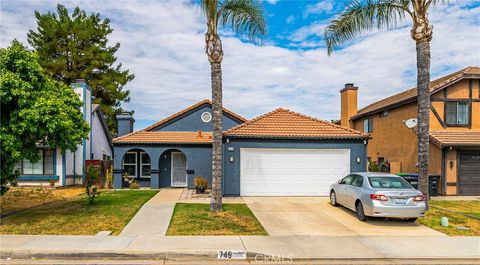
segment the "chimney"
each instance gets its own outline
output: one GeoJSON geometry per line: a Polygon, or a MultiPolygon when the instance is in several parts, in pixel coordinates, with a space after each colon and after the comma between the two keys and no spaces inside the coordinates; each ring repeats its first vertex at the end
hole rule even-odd
{"type": "Polygon", "coordinates": [[[353,116],[357,113],[357,93],[358,87],[354,86],[354,84],[352,83],[346,83],[344,89],[340,90],[341,98],[341,126],[349,128],[353,127],[351,123],[350,122],[350,118],[353,116]]]}
{"type": "Polygon", "coordinates": [[[132,112],[122,112],[122,113],[116,116],[118,123],[118,130],[117,128],[118,137],[125,135],[129,133],[133,132],[133,128],[135,120],[134,120],[132,112]]]}

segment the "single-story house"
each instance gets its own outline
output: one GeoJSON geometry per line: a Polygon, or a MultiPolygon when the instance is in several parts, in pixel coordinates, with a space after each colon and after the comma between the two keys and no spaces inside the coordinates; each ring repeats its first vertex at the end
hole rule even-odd
{"type": "MultiPolygon", "coordinates": [[[[306,196],[329,195],[329,185],[351,172],[366,170],[367,144],[370,135],[285,109],[280,108],[249,121],[227,109],[223,109],[223,193],[227,195],[258,196],[306,196]]],[[[128,185],[121,176],[125,172],[143,186],[154,188],[169,187],[183,187],[194,188],[193,178],[199,175],[205,177],[211,184],[212,166],[212,116],[211,101],[204,100],[156,123],[140,131],[132,132],[134,119],[129,112],[118,116],[120,137],[114,139],[114,188],[123,188],[128,185]]]]}
{"type": "Polygon", "coordinates": [[[77,185],[81,184],[85,176],[85,161],[90,159],[101,160],[111,160],[113,153],[112,137],[105,120],[104,115],[99,105],[92,103],[92,95],[91,90],[84,80],[79,80],[71,85],[84,104],[81,109],[85,120],[90,125],[90,130],[88,138],[84,139],[82,143],[77,146],[77,150],[73,152],[67,151],[64,153],[58,148],[46,146],[39,148],[40,159],[37,163],[32,163],[26,159],[16,163],[15,169],[20,171],[21,174],[17,180],[19,185],[28,186],[44,185],[48,187],[50,180],[55,180],[55,186],[77,185]]]}

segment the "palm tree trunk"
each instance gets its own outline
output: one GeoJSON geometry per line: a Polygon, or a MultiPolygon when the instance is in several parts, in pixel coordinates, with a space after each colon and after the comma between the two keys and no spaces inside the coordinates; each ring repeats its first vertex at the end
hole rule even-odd
{"type": "Polygon", "coordinates": [[[422,41],[417,41],[416,45],[417,59],[417,86],[418,94],[417,98],[418,102],[417,111],[417,115],[418,123],[417,127],[418,149],[418,167],[419,189],[426,197],[426,203],[428,209],[429,175],[429,126],[430,120],[429,116],[430,112],[430,93],[429,89],[430,81],[430,40],[424,40],[422,41]]]}
{"type": "Polygon", "coordinates": [[[222,177],[222,106],[222,79],[221,62],[211,62],[211,75],[212,97],[213,140],[212,147],[212,199],[210,207],[211,211],[222,211],[222,183],[221,185],[222,177]]]}
{"type": "Polygon", "coordinates": [[[212,193],[210,209],[212,211],[222,211],[222,139],[222,119],[223,115],[222,98],[222,78],[221,63],[223,59],[223,50],[221,40],[216,32],[215,23],[208,23],[208,30],[205,36],[206,46],[206,51],[211,67],[211,78],[212,100],[213,139],[212,148],[212,193]]]}

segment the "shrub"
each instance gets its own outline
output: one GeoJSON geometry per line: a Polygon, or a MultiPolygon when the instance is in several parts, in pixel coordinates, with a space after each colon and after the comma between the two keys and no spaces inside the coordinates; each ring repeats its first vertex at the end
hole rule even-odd
{"type": "Polygon", "coordinates": [[[105,175],[105,186],[108,190],[109,189],[113,188],[113,165],[109,168],[111,169],[107,169],[105,175]]]}
{"type": "Polygon", "coordinates": [[[87,167],[85,183],[86,192],[89,199],[89,204],[93,205],[95,197],[100,194],[99,189],[99,187],[95,184],[98,180],[100,175],[100,169],[94,166],[91,166],[87,167]]]}
{"type": "Polygon", "coordinates": [[[203,176],[196,176],[193,180],[193,184],[194,184],[197,190],[197,193],[201,191],[203,193],[208,186],[208,181],[207,179],[202,177],[203,176]]]}
{"type": "Polygon", "coordinates": [[[49,180],[50,187],[54,187],[55,185],[55,179],[54,181],[51,177],[49,180]]]}
{"type": "Polygon", "coordinates": [[[374,162],[369,162],[368,167],[368,171],[371,172],[390,172],[389,167],[389,163],[386,161],[379,162],[377,161],[372,161],[374,162]]]}
{"type": "Polygon", "coordinates": [[[130,189],[139,189],[141,188],[140,184],[135,181],[134,181],[130,183],[129,186],[130,189]]]}

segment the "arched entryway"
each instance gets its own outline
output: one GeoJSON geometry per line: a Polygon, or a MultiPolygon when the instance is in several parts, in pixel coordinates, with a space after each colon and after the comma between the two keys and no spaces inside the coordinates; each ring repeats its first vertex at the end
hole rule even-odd
{"type": "Polygon", "coordinates": [[[187,160],[186,156],[182,151],[175,149],[170,149],[163,152],[160,157],[159,164],[160,173],[159,176],[159,183],[160,187],[187,187],[188,183],[187,172],[187,160]]]}
{"type": "MultiPolygon", "coordinates": [[[[127,175],[136,182],[140,184],[141,187],[151,187],[151,161],[150,157],[147,152],[141,149],[129,149],[124,155],[122,161],[122,172],[127,175]]],[[[124,186],[128,187],[128,183],[124,181],[124,186]]]]}

